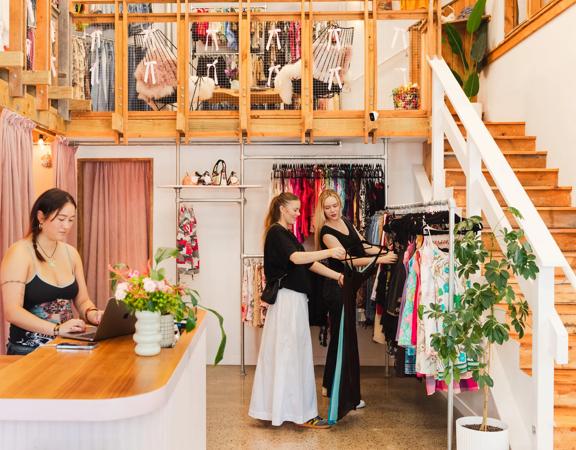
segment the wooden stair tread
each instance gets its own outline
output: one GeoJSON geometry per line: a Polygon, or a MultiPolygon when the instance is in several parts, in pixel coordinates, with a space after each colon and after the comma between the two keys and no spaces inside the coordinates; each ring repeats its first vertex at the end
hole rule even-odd
{"type": "MultiPolygon", "coordinates": [[[[550,190],[572,191],[573,188],[570,186],[523,186],[524,189],[528,191],[529,190],[533,191],[550,190]]],[[[461,190],[465,190],[467,186],[452,186],[453,189],[461,190]]],[[[495,186],[490,186],[493,190],[497,190],[499,189],[495,186]]]]}
{"type": "Polygon", "coordinates": [[[556,427],[576,427],[576,408],[564,407],[556,407],[555,410],[555,419],[554,419],[556,427]]]}
{"type": "MultiPolygon", "coordinates": [[[[495,126],[500,125],[525,125],[526,123],[527,122],[519,121],[507,121],[499,122],[501,121],[496,122],[490,121],[484,121],[482,122],[486,125],[491,125],[495,126]]],[[[462,125],[462,121],[457,120],[456,123],[458,125],[462,125]]]]}
{"type": "MultiPolygon", "coordinates": [[[[549,168],[545,167],[547,168],[513,168],[514,172],[537,172],[541,173],[546,172],[559,172],[559,168],[549,168]]],[[[445,168],[446,173],[447,172],[456,172],[460,173],[463,172],[463,168],[445,168]]],[[[483,172],[488,173],[488,169],[483,168],[485,169],[482,169],[483,172]]]]}

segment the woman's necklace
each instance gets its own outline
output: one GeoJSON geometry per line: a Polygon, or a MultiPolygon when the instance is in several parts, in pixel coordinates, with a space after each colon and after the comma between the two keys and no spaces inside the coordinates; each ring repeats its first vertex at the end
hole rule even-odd
{"type": "Polygon", "coordinates": [[[41,250],[44,255],[47,259],[47,262],[49,266],[55,268],[56,266],[54,259],[54,256],[58,245],[58,241],[56,241],[56,244],[53,251],[51,255],[48,255],[48,254],[43,248],[39,242],[38,240],[37,242],[38,246],[41,250]]]}

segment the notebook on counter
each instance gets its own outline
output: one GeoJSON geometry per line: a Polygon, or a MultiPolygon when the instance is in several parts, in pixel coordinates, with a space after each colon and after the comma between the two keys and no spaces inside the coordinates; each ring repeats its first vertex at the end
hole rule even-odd
{"type": "Polygon", "coordinates": [[[85,331],[73,333],[61,333],[60,336],[67,338],[93,342],[115,337],[132,334],[134,334],[136,318],[128,310],[123,302],[111,298],[107,304],[100,322],[99,326],[87,326],[85,331]]]}

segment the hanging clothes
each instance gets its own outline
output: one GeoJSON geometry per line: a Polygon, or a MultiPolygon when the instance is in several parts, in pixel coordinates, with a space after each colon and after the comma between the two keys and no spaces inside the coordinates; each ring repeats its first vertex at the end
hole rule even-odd
{"type": "Polygon", "coordinates": [[[263,261],[261,258],[248,258],[243,261],[244,267],[242,285],[242,305],[241,309],[242,317],[242,321],[254,327],[261,327],[264,325],[267,309],[262,306],[261,295],[266,283],[264,274],[263,261]]]}
{"type": "Polygon", "coordinates": [[[320,193],[327,188],[334,189],[340,196],[343,206],[343,213],[362,233],[371,216],[385,205],[385,187],[384,172],[381,165],[360,164],[300,165],[275,164],[271,173],[271,197],[282,192],[291,192],[298,196],[301,202],[301,213],[294,226],[294,233],[301,242],[313,232],[313,222],[314,210],[320,193]]]}
{"type": "Polygon", "coordinates": [[[193,276],[199,273],[200,265],[199,251],[197,231],[197,222],[192,204],[187,203],[182,203],[179,210],[178,227],[176,239],[176,246],[179,251],[176,261],[176,267],[179,274],[193,276]]]}

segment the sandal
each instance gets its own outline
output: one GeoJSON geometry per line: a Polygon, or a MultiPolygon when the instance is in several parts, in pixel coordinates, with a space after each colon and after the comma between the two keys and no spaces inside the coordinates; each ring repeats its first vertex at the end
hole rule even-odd
{"type": "Polygon", "coordinates": [[[306,428],[319,429],[327,429],[331,427],[327,420],[319,416],[316,416],[316,417],[309,420],[308,421],[301,424],[296,424],[297,426],[306,428]]]}
{"type": "Polygon", "coordinates": [[[212,170],[212,175],[211,173],[212,181],[212,185],[227,185],[227,176],[226,165],[225,160],[219,159],[215,164],[212,170]]]}

